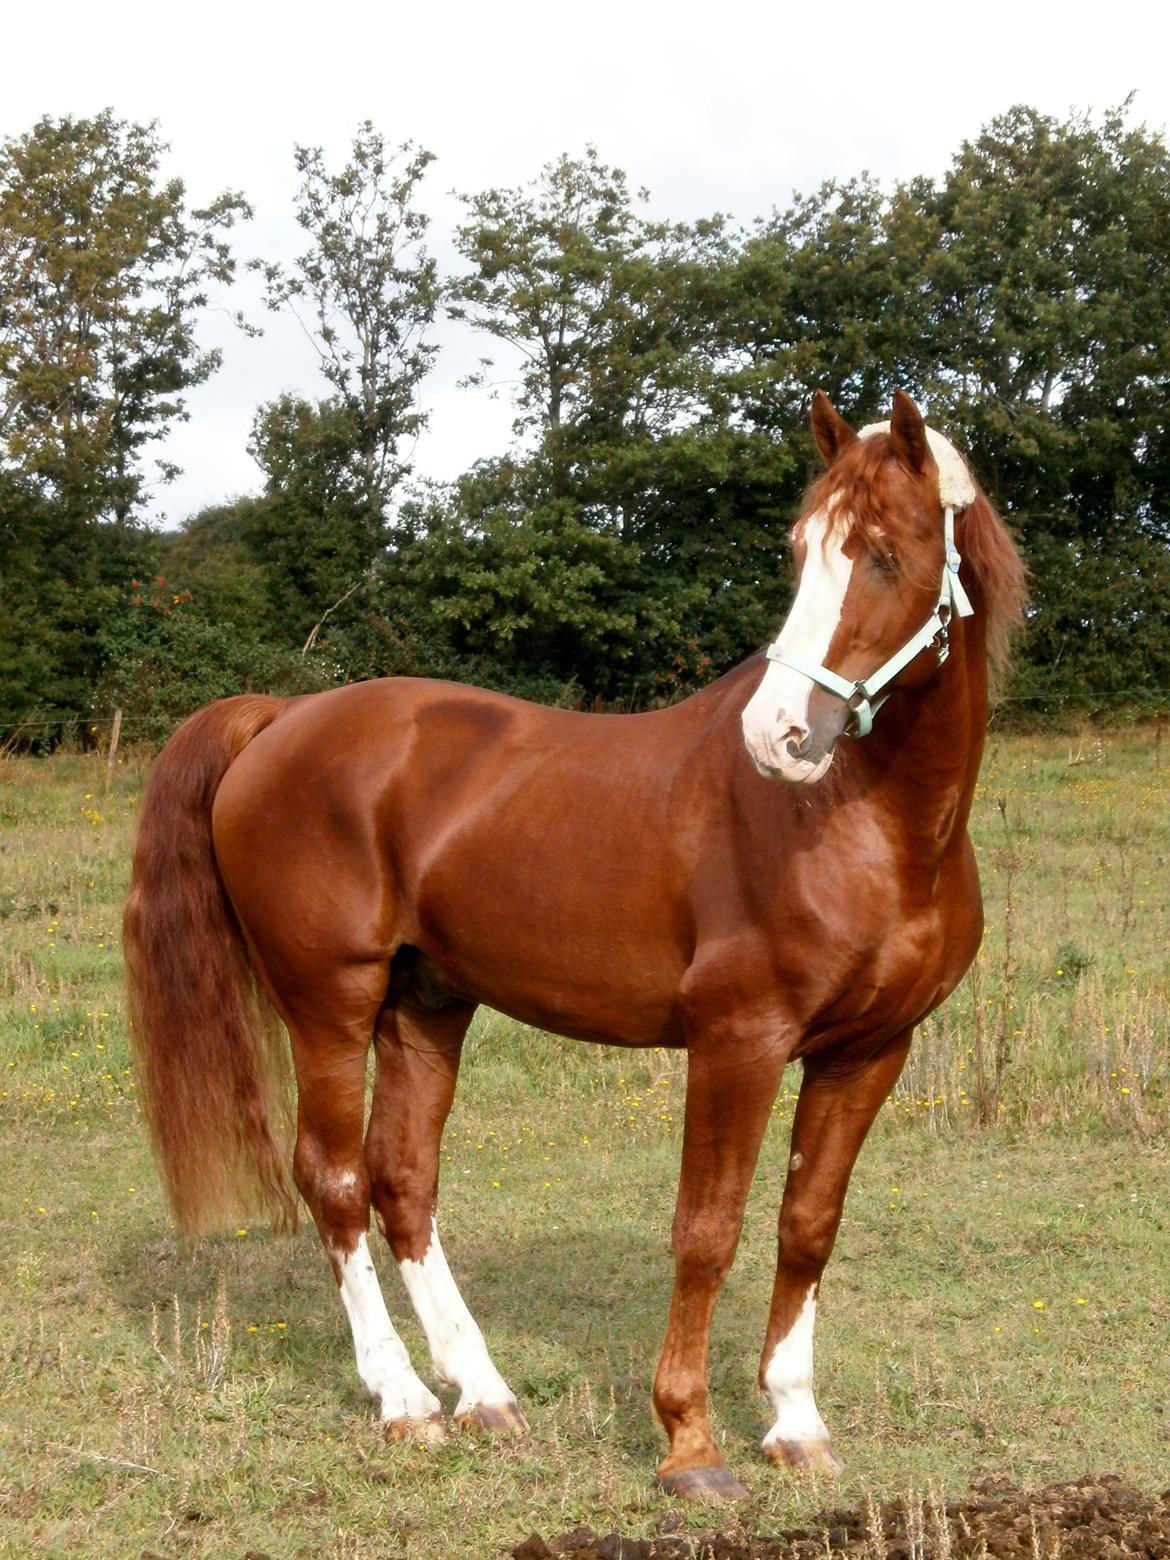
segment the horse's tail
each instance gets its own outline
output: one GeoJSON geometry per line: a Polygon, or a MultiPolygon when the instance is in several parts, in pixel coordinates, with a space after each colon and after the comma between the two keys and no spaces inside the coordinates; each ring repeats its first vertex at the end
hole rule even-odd
{"type": "Polygon", "coordinates": [[[217,702],[196,713],[175,733],[158,759],[145,792],[123,925],[132,1043],[140,1093],[162,1177],[179,1227],[191,1233],[203,1233],[244,1212],[266,1212],[277,1227],[296,1226],[296,1203],[281,1142],[287,1120],[288,1050],[273,1012],[259,990],[215,859],[211,824],[213,800],[224,775],[242,748],[278,716],[281,699],[246,695],[217,702]]]}

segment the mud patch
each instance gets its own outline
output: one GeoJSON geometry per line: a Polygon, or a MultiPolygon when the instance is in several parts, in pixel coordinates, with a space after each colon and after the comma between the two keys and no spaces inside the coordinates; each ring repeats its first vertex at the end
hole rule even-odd
{"type": "Polygon", "coordinates": [[[1158,1497],[1147,1496],[1113,1476],[1101,1473],[1027,1493],[1005,1481],[989,1479],[977,1484],[967,1498],[943,1504],[911,1495],[907,1500],[825,1511],[808,1527],[768,1536],[732,1531],[683,1534],[678,1514],[665,1513],[655,1538],[636,1539],[583,1526],[547,1540],[535,1533],[510,1550],[512,1560],[721,1560],[982,1560],[1129,1560],[1170,1560],[1170,1489],[1158,1497]]]}

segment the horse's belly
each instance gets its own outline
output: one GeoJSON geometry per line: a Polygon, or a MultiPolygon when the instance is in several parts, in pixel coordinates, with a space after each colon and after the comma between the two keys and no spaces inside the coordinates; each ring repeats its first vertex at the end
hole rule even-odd
{"type": "Polygon", "coordinates": [[[614,913],[566,916],[564,903],[553,907],[537,898],[525,904],[488,901],[438,911],[432,902],[422,902],[419,944],[451,990],[495,1008],[523,1022],[570,1037],[634,1046],[675,1045],[682,1043],[677,993],[685,966],[676,949],[614,913]]]}

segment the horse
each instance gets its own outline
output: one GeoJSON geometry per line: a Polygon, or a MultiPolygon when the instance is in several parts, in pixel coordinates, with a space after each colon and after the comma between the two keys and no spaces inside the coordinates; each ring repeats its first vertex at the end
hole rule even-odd
{"type": "Polygon", "coordinates": [[[960,455],[898,390],[889,421],[855,432],[820,391],[811,404],[813,438],[826,464],[793,528],[797,592],[775,643],[692,696],[666,709],[630,714],[574,713],[443,681],[392,677],[291,698],[243,695],[211,704],[186,721],[160,755],[144,797],[124,924],[133,1047],[154,1148],[179,1227],[198,1233],[222,1224],[245,1194],[287,1223],[298,1208],[281,1139],[280,1077],[290,1043],[297,1099],[291,1179],[319,1229],[351,1328],[358,1372],[392,1437],[441,1438],[443,1406],[416,1372],[386,1310],[367,1242],[371,1206],[423,1327],[437,1378],[456,1391],[455,1424],[518,1434],[528,1427],[450,1273],[436,1222],[440,1143],[469,1022],[481,1002],[537,1029],[615,1046],[686,1048],[688,1082],[673,1239],[674,1285],[651,1401],[669,1444],[656,1478],[673,1495],[734,1498],[744,1495],[708,1425],[707,1346],[713,1310],[736,1248],[751,1177],[783,1071],[796,1058],[803,1068],[778,1227],[778,1259],[758,1379],[773,1416],[762,1447],[769,1463],[835,1470],[841,1466],[813,1396],[813,1333],[820,1284],[860,1144],[899,1075],[916,1025],[948,996],[969,966],[983,933],[979,879],[967,825],[985,734],[990,680],[1023,609],[1024,570],[1010,537],[960,455]],[[369,1046],[377,1055],[367,1130],[363,1133],[369,1046]]]}

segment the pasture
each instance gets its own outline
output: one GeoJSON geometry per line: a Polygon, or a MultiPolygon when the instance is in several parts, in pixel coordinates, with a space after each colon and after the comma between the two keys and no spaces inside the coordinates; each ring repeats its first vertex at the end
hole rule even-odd
{"type": "MultiPolygon", "coordinates": [[[[492,1013],[476,1020],[444,1145],[439,1217],[453,1270],[533,1428],[527,1439],[503,1442],[451,1434],[442,1446],[386,1444],[359,1387],[337,1291],[312,1228],[285,1239],[242,1225],[213,1240],[179,1241],[170,1226],[138,1116],[122,1016],[117,928],[146,756],[119,764],[107,795],[105,766],[94,756],[6,761],[0,771],[0,1144],[0,1337],[0,1554],[379,1556],[498,1555],[535,1529],[549,1536],[582,1522],[648,1536],[675,1505],[651,1484],[661,1444],[647,1405],[670,1289],[669,1235],[681,1132],[684,1062],[671,1052],[613,1052],[531,1035],[492,1013]]],[[[1170,760],[1150,727],[1099,735],[990,738],[974,815],[989,929],[972,975],[923,1032],[860,1157],[824,1290],[817,1344],[818,1401],[848,1467],[836,1484],[767,1468],[757,1447],[768,1420],[755,1378],[775,1259],[775,1223],[796,1081],[786,1078],[756,1177],[738,1257],[715,1318],[711,1366],[713,1414],[727,1458],[753,1497],[734,1511],[687,1507],[683,1526],[768,1533],[808,1521],[821,1506],[932,1489],[953,1496],[987,1473],[1035,1484],[1105,1468],[1152,1492],[1165,1487],[1170,1459],[1170,949],[1170,760]]],[[[380,1263],[393,1317],[420,1369],[427,1353],[390,1262],[380,1263]]]]}

